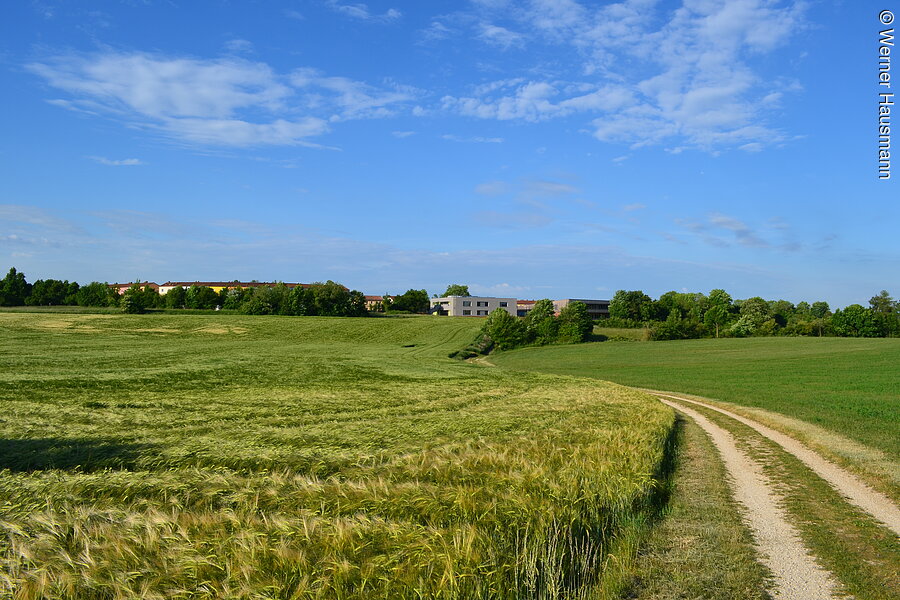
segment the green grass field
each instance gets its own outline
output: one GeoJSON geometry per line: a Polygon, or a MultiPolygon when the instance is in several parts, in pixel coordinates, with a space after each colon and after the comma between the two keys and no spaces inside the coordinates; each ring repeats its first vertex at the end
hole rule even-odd
{"type": "Polygon", "coordinates": [[[894,462],[900,460],[900,339],[794,338],[751,338],[747,339],[711,339],[642,343],[606,342],[581,345],[521,349],[491,356],[491,361],[499,366],[513,369],[590,377],[646,388],[684,392],[747,406],[763,408],[818,425],[885,452],[894,462]]]}
{"type": "Polygon", "coordinates": [[[641,393],[595,381],[488,368],[445,358],[472,339],[481,320],[428,318],[339,319],[224,315],[125,315],[18,312],[0,316],[0,598],[32,599],[219,598],[577,598],[615,596],[617,568],[626,561],[646,514],[653,513],[674,413],[641,393]]]}

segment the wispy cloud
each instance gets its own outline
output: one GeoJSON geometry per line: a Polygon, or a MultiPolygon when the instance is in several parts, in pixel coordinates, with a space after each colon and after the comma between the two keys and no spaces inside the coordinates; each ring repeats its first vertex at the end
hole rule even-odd
{"type": "Polygon", "coordinates": [[[135,158],[119,159],[111,159],[100,156],[88,156],[87,158],[103,165],[110,166],[135,166],[144,165],[145,163],[139,159],[135,158]]]}
{"type": "Polygon", "coordinates": [[[512,212],[506,212],[489,210],[475,212],[472,218],[477,224],[494,228],[507,229],[524,229],[542,227],[547,225],[552,222],[552,218],[546,215],[520,211],[512,212]]]}
{"type": "Polygon", "coordinates": [[[510,46],[532,42],[568,46],[580,60],[584,79],[579,86],[547,78],[505,84],[491,90],[483,87],[465,96],[446,95],[441,101],[445,110],[483,119],[539,121],[581,113],[589,118],[594,136],[602,141],[627,143],[633,147],[670,144],[679,149],[698,148],[710,151],[729,147],[755,153],[788,137],[767,123],[767,117],[785,93],[798,89],[795,84],[780,78],[770,81],[755,70],[755,59],[788,42],[792,33],[802,26],[806,2],[777,3],[771,0],[685,1],[674,10],[656,0],[630,0],[598,6],[571,0],[532,0],[521,3],[478,1],[468,19],[458,13],[436,23],[457,22],[470,29],[472,37],[485,41],[485,22],[497,28],[497,41],[510,46]],[[514,36],[504,41],[510,22],[517,25],[514,36]]]}
{"type": "Polygon", "coordinates": [[[254,51],[254,46],[252,42],[244,39],[232,39],[225,42],[224,46],[227,51],[238,54],[251,53],[254,51]]]}
{"type": "Polygon", "coordinates": [[[480,195],[495,196],[504,195],[510,191],[510,186],[506,182],[500,181],[490,181],[476,185],[474,192],[480,195]]]}
{"type": "Polygon", "coordinates": [[[402,17],[402,12],[394,8],[390,8],[382,14],[372,13],[367,5],[362,3],[353,3],[343,4],[335,0],[328,0],[327,5],[335,11],[339,13],[352,18],[366,21],[387,22],[394,21],[402,17]]]}
{"type": "Polygon", "coordinates": [[[478,36],[481,40],[493,46],[506,50],[515,47],[524,47],[524,35],[510,30],[503,27],[483,22],[480,26],[480,33],[478,36]]]}
{"type": "Polygon", "coordinates": [[[717,212],[713,212],[707,216],[706,221],[693,221],[681,219],[676,219],[677,224],[704,242],[715,247],[725,248],[736,245],[741,247],[767,249],[772,248],[783,250],[794,251],[798,249],[794,242],[775,243],[769,240],[765,234],[765,230],[779,231],[782,237],[786,235],[789,229],[789,225],[779,219],[770,221],[768,226],[760,228],[754,228],[738,218],[717,212]]]}
{"type": "Polygon", "coordinates": [[[329,131],[329,123],[350,119],[383,117],[393,114],[392,107],[412,99],[416,90],[394,84],[382,89],[342,77],[329,77],[311,69],[298,69],[288,75],[277,74],[268,64],[236,58],[206,59],[182,58],[143,53],[101,53],[58,56],[28,65],[29,69],[46,80],[51,86],[69,93],[72,97],[54,101],[60,106],[93,114],[113,116],[135,126],[160,132],[170,137],[196,144],[225,146],[310,145],[309,139],[329,131]]]}
{"type": "Polygon", "coordinates": [[[445,140],[462,143],[491,143],[496,144],[503,143],[504,139],[500,137],[469,136],[460,136],[453,134],[445,134],[440,137],[445,140]]]}

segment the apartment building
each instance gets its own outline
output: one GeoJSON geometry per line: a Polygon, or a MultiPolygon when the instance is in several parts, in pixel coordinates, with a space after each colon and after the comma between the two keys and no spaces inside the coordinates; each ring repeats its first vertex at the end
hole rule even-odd
{"type": "Polygon", "coordinates": [[[478,297],[471,296],[451,296],[431,299],[431,314],[446,316],[487,316],[497,308],[503,308],[512,316],[517,316],[517,302],[515,298],[478,297]]]}
{"type": "Polygon", "coordinates": [[[609,318],[609,300],[587,299],[561,299],[553,301],[555,311],[558,315],[560,311],[571,303],[576,302],[584,303],[587,307],[587,311],[592,319],[609,318]]]}

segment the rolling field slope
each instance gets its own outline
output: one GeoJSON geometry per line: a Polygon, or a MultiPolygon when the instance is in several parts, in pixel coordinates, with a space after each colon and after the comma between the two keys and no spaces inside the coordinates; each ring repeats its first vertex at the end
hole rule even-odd
{"type": "Polygon", "coordinates": [[[0,598],[490,598],[615,596],[618,564],[627,560],[646,514],[653,511],[674,413],[645,395],[613,384],[480,367],[445,358],[472,338],[480,320],[420,318],[348,319],[198,315],[101,315],[0,313],[0,598]]]}

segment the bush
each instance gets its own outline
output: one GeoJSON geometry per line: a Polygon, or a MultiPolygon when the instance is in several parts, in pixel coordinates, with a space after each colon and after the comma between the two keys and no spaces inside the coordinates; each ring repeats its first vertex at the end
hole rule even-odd
{"type": "Polygon", "coordinates": [[[497,308],[493,310],[484,324],[481,331],[493,344],[497,348],[501,350],[506,350],[521,346],[525,343],[526,337],[524,324],[518,318],[511,316],[507,310],[502,308],[497,308]]]}

